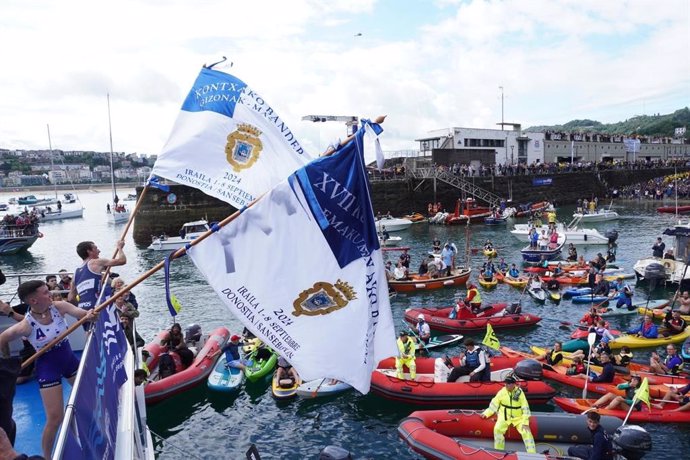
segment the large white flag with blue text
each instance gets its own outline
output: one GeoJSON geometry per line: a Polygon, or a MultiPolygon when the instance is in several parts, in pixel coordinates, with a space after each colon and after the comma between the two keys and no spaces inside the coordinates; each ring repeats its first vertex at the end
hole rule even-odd
{"type": "Polygon", "coordinates": [[[232,75],[208,68],[203,68],[186,99],[170,136],[155,164],[152,173],[178,183],[199,189],[238,208],[247,205],[259,195],[267,191],[312,159],[303,149],[291,131],[268,103],[242,81],[232,75]]]}
{"type": "MultiPolygon", "coordinates": [[[[375,226],[362,152],[364,131],[362,127],[351,141],[332,156],[319,158],[296,172],[233,221],[205,240],[189,249],[187,253],[229,309],[258,337],[288,360],[305,380],[327,377],[345,381],[364,394],[369,391],[371,372],[382,358],[398,355],[383,263],[375,226]]],[[[371,124],[372,128],[380,133],[380,125],[371,124]]]]}

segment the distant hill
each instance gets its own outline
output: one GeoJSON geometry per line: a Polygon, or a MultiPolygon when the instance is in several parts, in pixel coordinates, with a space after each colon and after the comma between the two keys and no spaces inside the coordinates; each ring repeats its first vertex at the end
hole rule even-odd
{"type": "Polygon", "coordinates": [[[562,125],[546,126],[536,126],[528,128],[526,131],[531,132],[554,131],[565,132],[595,132],[605,134],[636,134],[648,136],[660,136],[673,137],[675,128],[680,127],[686,127],[690,125],[690,109],[687,107],[670,114],[649,116],[647,115],[637,116],[621,122],[606,124],[593,120],[572,120],[562,125]]]}

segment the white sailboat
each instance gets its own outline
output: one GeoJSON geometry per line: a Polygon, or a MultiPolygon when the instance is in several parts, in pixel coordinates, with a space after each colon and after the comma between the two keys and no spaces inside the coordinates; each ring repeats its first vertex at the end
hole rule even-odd
{"type": "Polygon", "coordinates": [[[109,222],[116,224],[126,222],[130,219],[130,211],[117,195],[115,184],[113,160],[113,151],[112,132],[110,108],[109,95],[108,93],[107,98],[108,109],[109,131],[110,155],[110,166],[112,195],[112,203],[108,205],[107,209],[109,222]]]}
{"type": "MultiPolygon", "coordinates": [[[[35,206],[39,218],[41,222],[54,221],[62,220],[72,218],[79,218],[83,217],[83,207],[76,197],[70,199],[75,195],[69,194],[65,194],[65,200],[61,201],[58,196],[57,188],[57,184],[54,184],[55,198],[55,204],[40,206],[35,206]]],[[[50,153],[51,171],[54,171],[54,166],[52,144],[49,125],[47,125],[47,129],[50,153]]]]}

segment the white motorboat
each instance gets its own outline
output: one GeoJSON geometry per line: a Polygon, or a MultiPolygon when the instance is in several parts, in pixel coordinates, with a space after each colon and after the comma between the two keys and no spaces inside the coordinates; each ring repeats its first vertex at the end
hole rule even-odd
{"type": "Polygon", "coordinates": [[[108,214],[108,222],[116,224],[126,222],[130,219],[130,212],[126,205],[120,203],[117,205],[113,206],[108,214]]]}
{"type": "Polygon", "coordinates": [[[161,235],[152,239],[152,242],[148,249],[159,251],[167,251],[176,250],[184,247],[193,240],[195,239],[209,230],[208,222],[205,220],[199,220],[197,221],[187,222],[181,228],[179,236],[169,237],[166,235],[161,235]]]}
{"type": "Polygon", "coordinates": [[[690,259],[690,222],[684,224],[680,223],[676,225],[674,229],[665,229],[664,234],[676,237],[674,245],[675,251],[675,260],[653,257],[649,257],[638,260],[633,266],[634,273],[640,280],[644,280],[647,267],[653,264],[657,264],[663,266],[666,276],[666,283],[677,285],[682,282],[687,283],[690,278],[690,266],[684,262],[690,259]]]}
{"type": "Polygon", "coordinates": [[[381,247],[396,247],[400,245],[402,241],[402,238],[397,236],[390,236],[386,238],[385,239],[380,236],[379,237],[379,242],[381,247]]]}
{"type": "MultiPolygon", "coordinates": [[[[609,242],[609,238],[601,234],[598,230],[589,228],[581,228],[571,224],[567,226],[559,222],[556,226],[557,232],[566,236],[568,242],[577,245],[607,245],[609,242]]],[[[532,227],[530,224],[515,224],[514,229],[510,232],[520,241],[529,242],[529,232],[532,227]]],[[[543,225],[535,229],[541,234],[542,229],[548,231],[548,225],[543,225]]]]}
{"type": "Polygon", "coordinates": [[[593,213],[574,213],[573,216],[574,219],[578,219],[584,223],[597,222],[601,222],[615,220],[619,219],[619,214],[613,210],[607,209],[603,209],[597,211],[593,213]]]}
{"type": "Polygon", "coordinates": [[[411,226],[413,222],[408,219],[400,218],[386,217],[382,217],[376,220],[376,225],[377,231],[381,232],[385,230],[389,232],[393,232],[402,231],[407,229],[411,226]]]}

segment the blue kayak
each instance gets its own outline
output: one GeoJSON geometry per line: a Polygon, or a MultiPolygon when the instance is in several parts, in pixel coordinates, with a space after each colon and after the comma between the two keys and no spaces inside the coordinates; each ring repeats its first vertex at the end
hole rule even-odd
{"type": "Polygon", "coordinates": [[[587,287],[582,287],[584,288],[570,288],[563,291],[563,298],[567,299],[572,297],[590,294],[591,292],[591,288],[587,287]]]}
{"type": "Polygon", "coordinates": [[[571,301],[576,304],[593,303],[601,303],[607,301],[614,300],[616,299],[607,296],[603,296],[581,295],[580,296],[572,297],[571,301]]]}
{"type": "Polygon", "coordinates": [[[207,382],[209,389],[222,392],[229,392],[238,391],[245,379],[245,376],[241,369],[235,368],[229,368],[225,366],[227,362],[224,353],[218,360],[212,372],[209,374],[207,382]]]}

